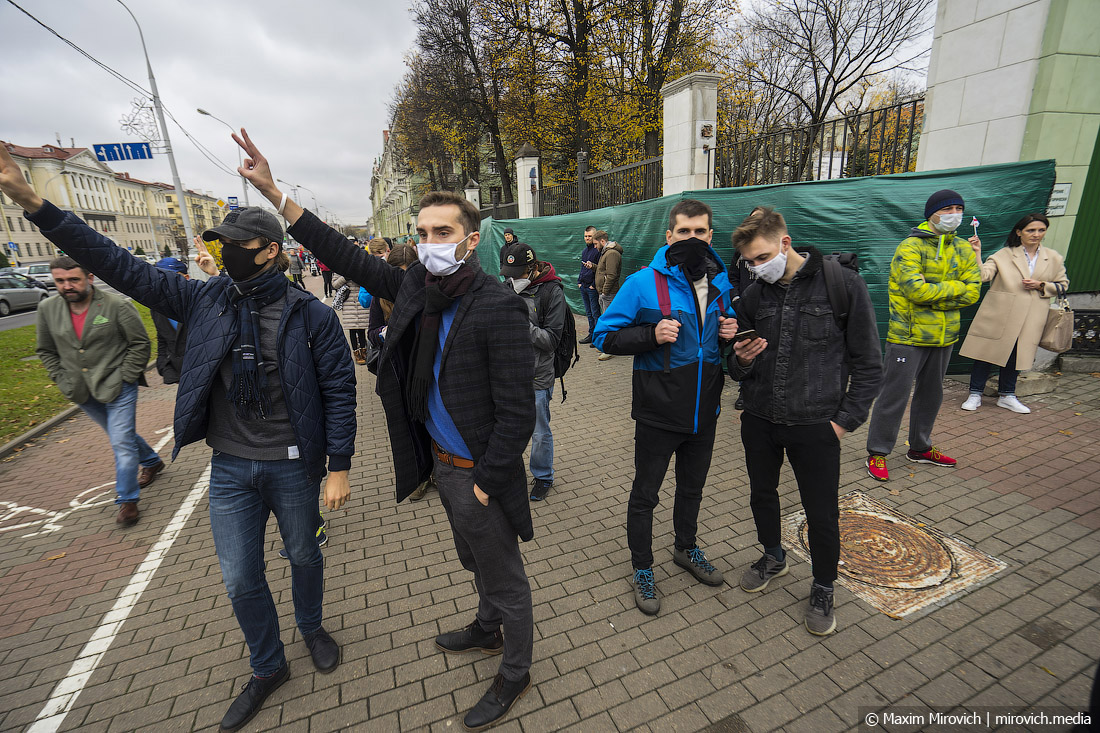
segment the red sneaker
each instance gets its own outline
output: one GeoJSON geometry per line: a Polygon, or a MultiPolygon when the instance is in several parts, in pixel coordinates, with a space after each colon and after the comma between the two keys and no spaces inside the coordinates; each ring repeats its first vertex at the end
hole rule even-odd
{"type": "Polygon", "coordinates": [[[866,467],[869,475],[874,479],[885,482],[889,480],[889,472],[886,466],[885,457],[881,455],[869,455],[866,462],[866,467]]]}
{"type": "Polygon", "coordinates": [[[928,450],[923,452],[919,452],[912,450],[908,451],[906,457],[910,462],[925,463],[945,467],[955,467],[957,463],[956,460],[943,454],[937,448],[933,447],[928,450]]]}

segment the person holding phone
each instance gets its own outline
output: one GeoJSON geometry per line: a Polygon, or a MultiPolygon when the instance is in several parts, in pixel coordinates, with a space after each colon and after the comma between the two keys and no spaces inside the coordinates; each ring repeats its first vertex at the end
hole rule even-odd
{"type": "Polygon", "coordinates": [[[791,462],[808,522],[813,581],[804,620],[808,630],[818,636],[834,632],[833,588],[839,559],[839,513],[840,439],[865,421],[881,384],[882,367],[877,326],[867,286],[855,271],[825,261],[819,250],[809,246],[803,255],[795,251],[782,214],[767,207],[757,207],[732,234],[732,244],[756,279],[743,290],[738,305],[739,330],[728,363],[730,375],[742,383],[744,404],[741,433],[750,485],[750,504],[763,554],[741,577],[740,585],[747,593],[764,591],[772,579],[787,574],[789,568],[781,542],[778,485],[784,451],[791,462]],[[848,314],[835,313],[829,294],[829,277],[840,278],[848,301],[848,314]]]}
{"type": "MultiPolygon", "coordinates": [[[[676,484],[673,515],[675,534],[673,561],[701,582],[714,587],[723,583],[723,573],[711,563],[697,543],[697,522],[703,491],[711,461],[723,384],[722,353],[737,332],[737,321],[731,307],[729,281],[723,263],[710,245],[713,234],[711,208],[701,201],[686,199],[671,208],[665,246],[657,251],[649,267],[629,276],[597,322],[595,344],[605,354],[634,355],[632,417],[636,421],[635,454],[636,471],[627,509],[627,534],[633,569],[631,579],[637,608],[650,616],[659,613],[660,604],[653,572],[652,532],[653,514],[670,460],[676,454],[676,484]]],[[[599,264],[602,268],[608,253],[605,249],[599,264]]]]}

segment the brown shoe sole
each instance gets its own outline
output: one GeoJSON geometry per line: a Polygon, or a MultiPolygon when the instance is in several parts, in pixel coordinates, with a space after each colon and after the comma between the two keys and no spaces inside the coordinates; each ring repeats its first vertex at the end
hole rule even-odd
{"type": "Polygon", "coordinates": [[[503,650],[503,645],[494,649],[482,647],[471,647],[466,649],[460,650],[449,649],[435,642],[435,646],[440,650],[446,653],[459,654],[463,654],[478,651],[486,655],[492,656],[502,654],[503,650]]]}

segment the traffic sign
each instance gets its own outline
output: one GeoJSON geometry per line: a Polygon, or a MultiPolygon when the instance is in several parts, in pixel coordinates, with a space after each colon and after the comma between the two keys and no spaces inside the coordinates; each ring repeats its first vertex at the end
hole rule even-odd
{"type": "Polygon", "coordinates": [[[152,151],[149,143],[126,143],[94,144],[93,148],[98,160],[103,162],[114,161],[152,159],[152,151]]]}
{"type": "Polygon", "coordinates": [[[227,197],[228,203],[230,210],[236,210],[239,208],[238,203],[238,198],[231,196],[227,197]]]}
{"type": "Polygon", "coordinates": [[[10,252],[19,253],[19,246],[17,243],[9,241],[7,245],[10,252]]]}

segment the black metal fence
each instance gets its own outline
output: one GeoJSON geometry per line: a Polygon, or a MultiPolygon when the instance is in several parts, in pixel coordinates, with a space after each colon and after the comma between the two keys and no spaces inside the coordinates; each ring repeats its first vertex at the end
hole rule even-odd
{"type": "Polygon", "coordinates": [[[577,181],[542,187],[535,195],[535,209],[538,216],[551,216],[561,214],[574,213],[581,210],[579,205],[578,186],[577,181]]]}
{"type": "Polygon", "coordinates": [[[491,206],[480,209],[480,214],[483,219],[490,216],[494,219],[513,219],[518,218],[518,202],[512,202],[510,203],[496,203],[491,206]]]}
{"type": "Polygon", "coordinates": [[[587,153],[581,151],[578,155],[578,176],[576,181],[543,187],[535,196],[537,216],[547,216],[576,212],[645,200],[660,197],[663,189],[663,156],[658,156],[594,173],[588,173],[587,153]]]}
{"type": "Polygon", "coordinates": [[[711,152],[714,160],[711,188],[769,184],[908,172],[915,169],[917,148],[924,110],[924,98],[919,98],[879,109],[847,116],[800,128],[791,128],[718,146],[711,152]]]}

